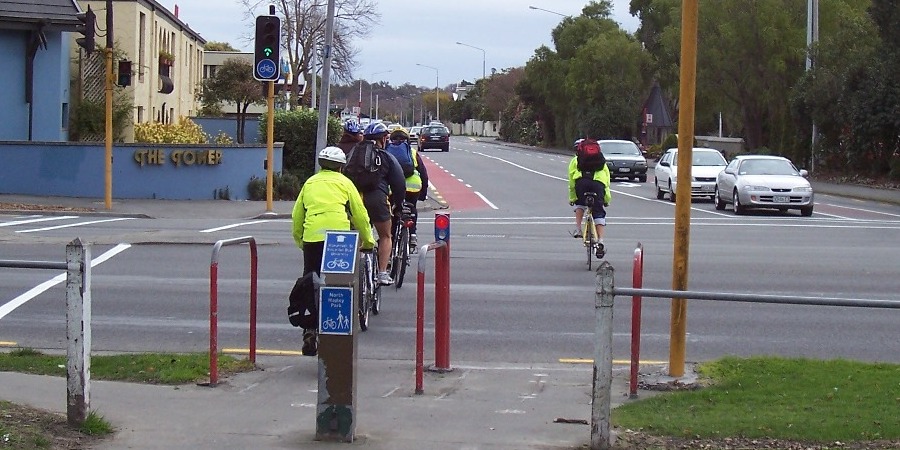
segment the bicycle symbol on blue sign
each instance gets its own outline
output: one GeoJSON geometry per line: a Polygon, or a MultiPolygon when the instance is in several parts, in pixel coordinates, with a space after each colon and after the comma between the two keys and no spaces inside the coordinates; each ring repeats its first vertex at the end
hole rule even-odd
{"type": "Polygon", "coordinates": [[[319,328],[321,334],[348,335],[352,334],[352,323],[353,301],[352,288],[340,287],[323,287],[320,291],[319,328]]]}
{"type": "Polygon", "coordinates": [[[273,60],[267,59],[263,59],[256,65],[256,72],[259,78],[268,79],[275,79],[277,74],[277,67],[273,60]]]}
{"type": "Polygon", "coordinates": [[[345,270],[349,268],[351,264],[345,260],[338,259],[329,261],[325,264],[327,269],[341,269],[345,270]]]}

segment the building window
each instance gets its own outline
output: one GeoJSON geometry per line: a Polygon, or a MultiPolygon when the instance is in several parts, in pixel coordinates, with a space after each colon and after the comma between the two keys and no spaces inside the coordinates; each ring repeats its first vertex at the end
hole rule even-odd
{"type": "Polygon", "coordinates": [[[138,106],[137,109],[137,123],[143,123],[144,121],[144,106],[138,106]]]}
{"type": "Polygon", "coordinates": [[[68,129],[69,117],[69,103],[62,103],[61,113],[61,128],[64,130],[68,129]]]}

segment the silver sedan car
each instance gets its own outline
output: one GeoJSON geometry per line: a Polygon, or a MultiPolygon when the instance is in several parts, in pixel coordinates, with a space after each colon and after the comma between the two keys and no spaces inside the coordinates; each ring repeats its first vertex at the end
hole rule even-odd
{"type": "Polygon", "coordinates": [[[717,177],[715,196],[715,208],[723,211],[728,203],[732,203],[735,214],[743,214],[749,209],[763,208],[780,210],[784,212],[790,209],[799,209],[802,216],[811,216],[814,208],[814,195],[811,185],[806,178],[808,174],[806,170],[798,170],[788,159],[776,156],[758,155],[742,155],[735,157],[717,177]]]}

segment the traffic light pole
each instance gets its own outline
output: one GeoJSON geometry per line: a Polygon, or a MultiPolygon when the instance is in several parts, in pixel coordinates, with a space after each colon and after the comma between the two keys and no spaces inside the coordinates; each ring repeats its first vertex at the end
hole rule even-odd
{"type": "Polygon", "coordinates": [[[104,50],[106,71],[105,78],[105,167],[104,171],[105,187],[105,208],[109,211],[112,207],[112,166],[113,160],[112,153],[113,131],[112,111],[113,107],[113,49],[114,45],[113,34],[113,13],[112,0],[106,0],[106,47],[104,50]]]}
{"type": "Polygon", "coordinates": [[[273,148],[274,132],[274,81],[268,81],[267,100],[267,153],[266,176],[266,212],[273,212],[273,166],[274,152],[273,148]]]}

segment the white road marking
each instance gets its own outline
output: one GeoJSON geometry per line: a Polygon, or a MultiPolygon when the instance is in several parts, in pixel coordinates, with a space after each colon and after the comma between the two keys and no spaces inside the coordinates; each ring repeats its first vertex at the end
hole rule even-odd
{"type": "MultiPolygon", "coordinates": [[[[18,296],[0,307],[0,320],[17,308],[33,298],[65,280],[67,275],[66,273],[62,273],[18,296]]],[[[131,244],[118,244],[118,245],[104,253],[98,257],[91,260],[91,266],[92,268],[108,260],[119,253],[131,247],[131,244]]]]}
{"type": "Polygon", "coordinates": [[[827,203],[817,203],[815,204],[820,204],[828,206],[865,212],[890,216],[895,217],[900,217],[900,214],[896,214],[862,208],[839,205],[827,203]]]}
{"type": "Polygon", "coordinates": [[[492,208],[496,210],[499,209],[498,207],[491,202],[483,195],[479,192],[475,191],[473,192],[478,196],[487,204],[492,208]]]}
{"type": "Polygon", "coordinates": [[[239,227],[244,226],[257,224],[262,223],[270,222],[270,220],[266,219],[264,220],[259,220],[244,222],[213,228],[202,230],[199,231],[202,233],[210,233],[230,229],[239,227]]]}
{"type": "Polygon", "coordinates": [[[19,225],[34,223],[59,220],[72,219],[78,218],[78,216],[64,216],[42,217],[37,216],[37,218],[21,220],[7,222],[0,224],[0,227],[14,226],[19,225]]]}
{"type": "Polygon", "coordinates": [[[20,230],[15,233],[27,233],[53,230],[57,229],[68,228],[101,223],[120,221],[127,220],[132,220],[135,218],[127,217],[123,217],[119,218],[115,218],[96,220],[56,226],[54,226],[34,229],[20,230]]]}

